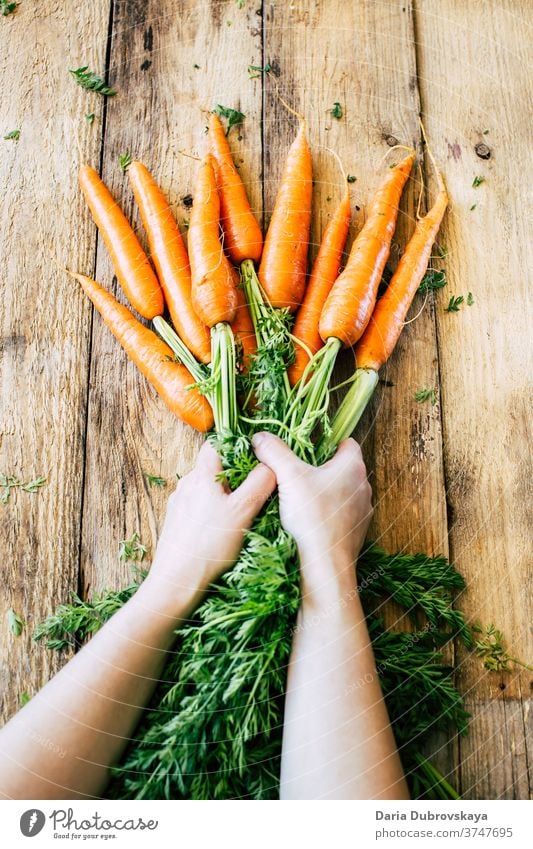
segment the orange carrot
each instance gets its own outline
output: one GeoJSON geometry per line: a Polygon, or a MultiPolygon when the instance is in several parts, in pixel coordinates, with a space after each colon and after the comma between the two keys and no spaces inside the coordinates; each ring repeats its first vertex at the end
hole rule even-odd
{"type": "Polygon", "coordinates": [[[243,182],[235,166],[227,138],[222,124],[217,114],[211,113],[209,121],[209,147],[214,159],[215,172],[220,199],[220,216],[224,234],[224,247],[232,261],[239,266],[246,258],[258,262],[261,256],[263,241],[261,229],[252,212],[243,182]]]}
{"type": "Polygon", "coordinates": [[[179,336],[199,361],[206,363],[210,362],[211,352],[209,332],[207,328],[200,320],[193,309],[191,297],[191,276],[188,256],[183,240],[169,205],[161,190],[144,164],[134,160],[128,168],[128,175],[147,235],[152,260],[155,266],[173,324],[179,336]]]}
{"type": "Polygon", "coordinates": [[[258,276],[260,281],[272,305],[279,308],[286,307],[294,312],[302,301],[305,288],[307,258],[311,212],[312,188],[312,169],[311,154],[307,140],[305,120],[301,119],[298,133],[289,151],[265,241],[258,276]]]}
{"type": "Polygon", "coordinates": [[[68,272],[78,281],[106,324],[127,354],[159,394],[167,406],[176,416],[201,432],[207,432],[213,425],[213,414],[207,399],[196,389],[188,389],[195,381],[189,371],[182,365],[174,361],[173,352],[160,338],[135,318],[131,312],[95,281],[81,274],[68,272]]]}
{"type": "Polygon", "coordinates": [[[79,171],[79,181],[95,222],[103,238],[112,261],[119,282],[127,298],[140,315],[149,320],[164,313],[164,298],[157,278],[133,230],[119,206],[95,170],[84,164],[79,171]]]}
{"type": "Polygon", "coordinates": [[[256,337],[252,320],[243,289],[236,283],[237,303],[235,317],[231,325],[235,341],[242,349],[242,371],[247,372],[251,362],[250,358],[256,353],[257,349],[256,337]]]}
{"type": "Polygon", "coordinates": [[[386,292],[378,301],[369,323],[355,349],[356,363],[358,368],[378,371],[390,356],[402,331],[407,313],[426,270],[432,248],[448,203],[448,197],[442,177],[437,170],[438,194],[434,204],[425,217],[419,220],[387,288],[386,292]]]}
{"type": "MultiPolygon", "coordinates": [[[[312,354],[316,353],[324,344],[318,329],[321,312],[325,302],[338,275],[351,217],[349,189],[346,185],[345,194],[324,232],[319,250],[310,275],[303,302],[298,310],[292,332],[295,337],[303,342],[312,354]]],[[[307,349],[295,343],[295,359],[288,371],[290,383],[293,387],[301,377],[309,360],[307,349]]]]}
{"type": "Polygon", "coordinates": [[[412,152],[391,170],[378,189],[369,207],[367,220],[354,242],[345,268],[335,282],[322,311],[319,327],[321,339],[338,338],[346,348],[354,345],[360,337],[369,321],[375,302],[378,288],[390,250],[390,246],[395,227],[402,190],[409,176],[415,157],[412,152]]]}
{"type": "Polygon", "coordinates": [[[217,188],[212,156],[208,153],[202,161],[197,178],[188,234],[188,247],[192,278],[192,300],[193,306],[200,320],[209,327],[214,327],[218,322],[233,322],[237,305],[237,295],[233,269],[223,251],[219,236],[220,201],[217,188]]]}

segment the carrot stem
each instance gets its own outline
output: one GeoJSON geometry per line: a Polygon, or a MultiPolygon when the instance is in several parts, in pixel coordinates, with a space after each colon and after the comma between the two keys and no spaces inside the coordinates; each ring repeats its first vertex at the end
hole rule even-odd
{"type": "Polygon", "coordinates": [[[197,382],[201,382],[205,380],[208,375],[208,368],[199,362],[190,351],[182,340],[170,325],[162,317],[158,316],[153,319],[153,325],[159,335],[171,349],[179,360],[185,365],[197,382]]]}
{"type": "Polygon", "coordinates": [[[378,373],[371,369],[357,369],[351,386],[333,419],[330,432],[323,437],[317,449],[318,462],[324,462],[332,454],[339,443],[350,436],[360,419],[378,383],[378,373]]]}

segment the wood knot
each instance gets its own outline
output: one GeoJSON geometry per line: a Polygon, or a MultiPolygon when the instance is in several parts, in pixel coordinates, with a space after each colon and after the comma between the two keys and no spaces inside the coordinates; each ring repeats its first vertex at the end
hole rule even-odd
{"type": "Polygon", "coordinates": [[[391,134],[384,134],[383,137],[384,140],[389,147],[393,147],[397,145],[398,141],[396,137],[391,134]]]}
{"type": "Polygon", "coordinates": [[[475,152],[478,157],[484,160],[490,159],[491,155],[491,151],[489,147],[485,143],[481,142],[475,145],[475,152]]]}

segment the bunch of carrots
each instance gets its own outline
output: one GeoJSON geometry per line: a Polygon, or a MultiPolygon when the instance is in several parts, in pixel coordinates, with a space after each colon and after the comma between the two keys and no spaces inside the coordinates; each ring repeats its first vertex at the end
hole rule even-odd
{"type": "MultiPolygon", "coordinates": [[[[213,440],[220,453],[229,487],[238,486],[256,462],[249,442],[254,431],[267,429],[279,434],[305,461],[319,465],[355,427],[378,382],[378,373],[394,349],[422,279],[449,199],[436,165],[437,198],[425,216],[420,218],[383,296],[377,297],[396,224],[401,196],[416,159],[412,149],[389,170],[367,207],[366,221],[354,240],[341,272],[350,221],[349,186],[325,229],[314,264],[308,276],[307,262],[312,200],[312,158],[303,117],[288,153],[266,237],[256,221],[219,117],[209,115],[208,151],[199,164],[186,247],[165,196],[143,163],[132,161],[127,172],[147,236],[149,260],[124,214],[96,172],[85,164],[80,171],[81,188],[112,259],[118,281],[135,312],[153,325],[149,328],[93,279],[71,271],[118,341],[175,415],[213,440]],[[354,367],[347,392],[335,415],[330,416],[331,379],[338,354],[344,347],[353,351],[354,367]]],[[[119,771],[121,796],[206,798],[206,785],[215,798],[237,793],[252,766],[258,774],[256,797],[264,798],[276,784],[275,767],[285,668],[290,647],[290,620],[298,606],[298,572],[295,545],[281,528],[277,500],[271,499],[247,535],[239,560],[198,609],[196,622],[179,632],[187,648],[175,681],[165,689],[161,702],[165,707],[149,716],[119,771]],[[216,679],[206,673],[212,663],[216,679]]]]}
{"type": "Polygon", "coordinates": [[[378,289],[389,254],[402,192],[416,159],[413,150],[391,168],[368,205],[366,220],[353,242],[344,267],[340,272],[350,221],[349,185],[323,235],[309,278],[306,274],[312,199],[312,160],[303,117],[289,152],[265,240],[255,218],[218,114],[209,118],[209,150],[199,164],[186,247],[168,203],[146,166],[134,160],[127,171],[146,232],[152,265],[122,211],[95,170],[83,164],[79,177],[84,195],[112,259],[118,281],[134,310],[155,327],[152,331],[98,283],[81,274],[73,273],[117,340],[176,416],[203,433],[213,430],[226,439],[264,426],[279,433],[307,460],[320,463],[353,430],[376,385],[378,372],[394,349],[412,301],[424,275],[447,202],[445,186],[436,168],[438,194],[430,211],[420,219],[383,296],[377,300],[378,289]],[[330,379],[340,348],[353,349],[356,365],[349,390],[332,422],[327,421],[330,379]],[[265,351],[279,367],[265,376],[265,351]],[[172,325],[163,317],[168,310],[172,325]],[[281,403],[271,404],[274,394],[281,403]]]}

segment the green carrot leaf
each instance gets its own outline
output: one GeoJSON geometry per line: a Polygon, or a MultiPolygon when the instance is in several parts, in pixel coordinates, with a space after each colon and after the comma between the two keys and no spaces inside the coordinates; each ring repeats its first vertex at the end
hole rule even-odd
{"type": "Polygon", "coordinates": [[[70,69],[69,72],[73,77],[78,85],[87,90],[95,92],[103,96],[111,97],[116,96],[117,91],[107,85],[104,79],[93,72],[88,70],[88,65],[75,69],[70,69]]]}
{"type": "Polygon", "coordinates": [[[418,390],[414,393],[414,399],[419,403],[426,402],[424,401],[430,400],[431,404],[435,406],[436,400],[436,393],[435,389],[431,388],[426,388],[418,390]]]}
{"type": "Polygon", "coordinates": [[[25,623],[23,619],[15,612],[13,608],[10,608],[7,613],[8,625],[10,631],[15,637],[19,637],[22,633],[24,628],[25,623]]]}
{"type": "Polygon", "coordinates": [[[119,559],[127,561],[143,561],[148,549],[141,541],[138,533],[136,531],[129,540],[121,540],[119,544],[119,559]]]}
{"type": "Polygon", "coordinates": [[[458,312],[460,309],[460,305],[464,302],[464,298],[461,294],[460,296],[451,296],[448,305],[445,309],[448,312],[458,312]]]}
{"type": "Polygon", "coordinates": [[[225,118],[228,122],[226,133],[228,135],[233,126],[239,126],[245,119],[245,114],[235,109],[217,104],[213,111],[221,117],[225,118]]]}
{"type": "Polygon", "coordinates": [[[125,173],[131,164],[133,160],[133,158],[129,152],[126,152],[119,155],[119,165],[123,173],[125,173]]]}

